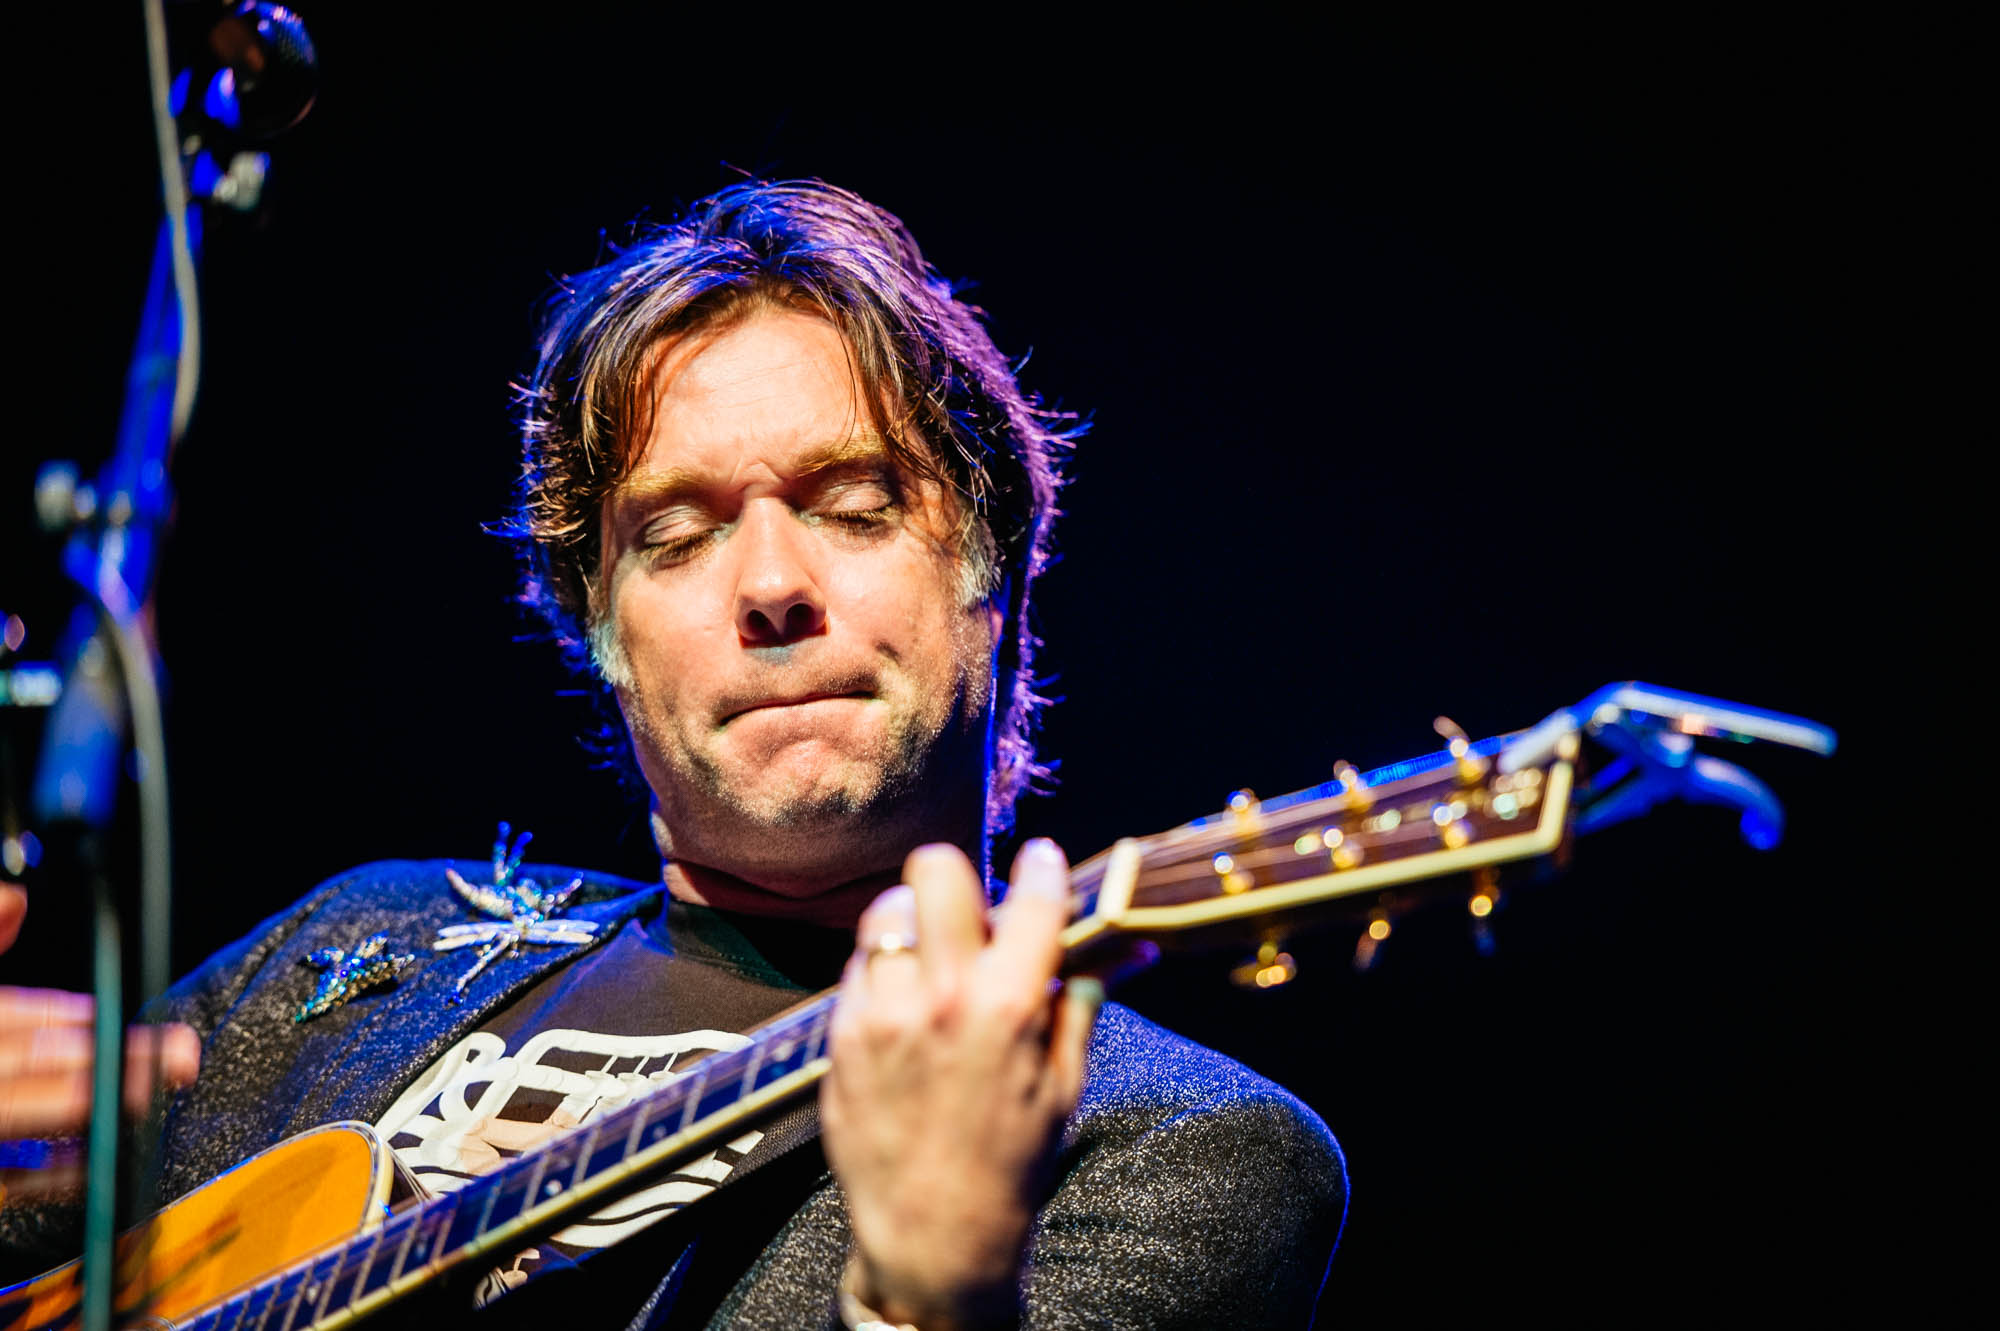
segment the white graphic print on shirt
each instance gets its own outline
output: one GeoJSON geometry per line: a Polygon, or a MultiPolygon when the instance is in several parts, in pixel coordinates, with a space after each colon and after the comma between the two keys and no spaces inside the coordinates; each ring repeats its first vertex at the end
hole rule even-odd
{"type": "MultiPolygon", "coordinates": [[[[750,1043],[744,1035],[701,1029],[668,1036],[612,1036],[571,1029],[550,1029],[533,1035],[511,1056],[502,1037],[485,1030],[466,1036],[417,1078],[374,1126],[398,1157],[434,1193],[452,1192],[511,1157],[677,1077],[675,1066],[706,1053],[734,1050],[750,1043]],[[545,1118],[537,1101],[561,1097],[545,1118]],[[522,1102],[522,1093],[542,1092],[522,1102]]],[[[600,1249],[631,1235],[713,1190],[763,1135],[755,1130],[680,1168],[671,1179],[620,1199],[603,1210],[550,1236],[569,1249],[600,1249]]],[[[508,1288],[523,1282],[537,1263],[534,1249],[500,1278],[508,1288]]]]}

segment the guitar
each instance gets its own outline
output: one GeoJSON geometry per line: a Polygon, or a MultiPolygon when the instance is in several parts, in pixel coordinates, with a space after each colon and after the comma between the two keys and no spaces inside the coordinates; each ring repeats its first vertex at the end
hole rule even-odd
{"type": "MultiPolygon", "coordinates": [[[[1143,940],[1174,948],[1247,942],[1257,953],[1235,976],[1258,987],[1285,983],[1292,971],[1274,930],[1339,918],[1364,920],[1358,960],[1388,931],[1391,914],[1470,881],[1468,910],[1481,918],[1494,907],[1500,867],[1550,857],[1571,835],[1632,816],[1669,797],[1725,804],[1740,810],[1746,840],[1771,846],[1782,829],[1782,808],[1757,778],[1696,748],[1695,739],[1759,740],[1830,755],[1834,733],[1805,719],[1642,684],[1613,684],[1531,728],[1475,743],[1440,718],[1444,750],[1363,774],[1343,764],[1329,783],[1266,802],[1239,791],[1224,810],[1148,839],[1126,839],[1074,868],[1064,970],[1073,973],[1143,940]],[[1579,764],[1586,737],[1610,753],[1610,761],[1582,784],[1579,764]]],[[[763,1023],[743,1048],[707,1057],[679,1078],[546,1142],[452,1192],[387,1213],[396,1160],[369,1126],[353,1122],[331,1124],[279,1143],[183,1197],[119,1240],[114,1306],[121,1321],[221,1331],[342,1327],[451,1274],[475,1271],[725,1141],[810,1091],[827,1069],[826,1038],[836,996],[829,990],[763,1023]]],[[[0,1292],[0,1329],[72,1325],[81,1303],[78,1262],[0,1292]]]]}

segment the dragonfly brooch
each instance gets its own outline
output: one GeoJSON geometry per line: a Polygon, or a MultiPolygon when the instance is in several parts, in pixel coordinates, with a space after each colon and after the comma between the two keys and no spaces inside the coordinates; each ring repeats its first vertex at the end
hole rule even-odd
{"type": "Polygon", "coordinates": [[[497,960],[522,944],[570,945],[594,942],[599,922],[557,918],[584,880],[577,876],[559,890],[545,891],[536,881],[519,875],[520,861],[533,835],[525,830],[509,844],[510,824],[501,822],[492,853],[494,883],[490,887],[470,883],[454,869],[446,868],[446,876],[454,892],[472,908],[492,918],[487,921],[441,927],[432,945],[439,952],[474,945],[484,945],[473,966],[455,982],[451,1002],[461,1002],[467,986],[497,960]]]}
{"type": "Polygon", "coordinates": [[[413,954],[389,954],[387,933],[376,933],[351,950],[331,946],[316,950],[300,960],[321,972],[314,995],[294,1013],[294,1023],[308,1021],[340,1006],[365,991],[393,983],[400,971],[414,960],[413,954]]]}

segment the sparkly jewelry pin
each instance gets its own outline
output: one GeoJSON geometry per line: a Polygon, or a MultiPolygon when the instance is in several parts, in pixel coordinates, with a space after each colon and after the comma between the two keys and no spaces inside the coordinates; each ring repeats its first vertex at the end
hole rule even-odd
{"type": "Polygon", "coordinates": [[[414,960],[413,954],[387,954],[387,933],[376,933],[351,951],[336,947],[320,948],[300,960],[322,972],[314,994],[293,1016],[296,1024],[324,1014],[368,990],[391,983],[402,968],[414,960]]]}
{"type": "Polygon", "coordinates": [[[509,846],[510,825],[502,821],[492,852],[494,884],[490,887],[470,884],[452,868],[445,873],[454,892],[471,907],[493,918],[488,922],[441,927],[432,947],[438,952],[476,944],[485,945],[474,964],[455,984],[450,1002],[460,1003],[467,986],[496,960],[523,943],[542,945],[573,945],[594,941],[598,921],[555,919],[582,884],[579,876],[558,891],[546,892],[533,880],[519,877],[519,864],[533,834],[524,831],[509,846]]]}

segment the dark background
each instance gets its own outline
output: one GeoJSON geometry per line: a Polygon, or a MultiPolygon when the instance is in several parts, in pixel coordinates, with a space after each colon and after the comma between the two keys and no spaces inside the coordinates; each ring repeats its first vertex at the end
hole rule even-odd
{"type": "MultiPolygon", "coordinates": [[[[1225,956],[1174,963],[1128,988],[1135,1007],[1284,1081],[1321,1112],[1348,1150],[1354,1203],[1322,1305],[1332,1323],[1509,1307],[1566,1319],[1845,1304],[1872,1250],[1859,1231],[1858,1068],[1876,1057],[1881,979],[1858,949],[1847,795],[1879,759],[1855,685],[1889,649],[1875,528],[1909,437],[1902,368],[1919,340],[1933,178],[1909,126],[1938,81],[1903,35],[1828,20],[1809,30],[1354,32],[1254,23],[1092,40],[1059,25],[950,41],[778,23],[693,35],[651,18],[571,17],[464,27],[308,8],[324,85],[311,117],[277,147],[264,215],[214,225],[205,269],[206,370],[158,600],[175,794],[177,972],[338,869],[367,858],[482,854],[498,817],[535,829],[539,857],[653,875],[643,816],[576,743],[588,713],[511,605],[508,555],[480,526],[502,514],[515,465],[508,401],[552,276],[591,264],[610,235],[749,174],[824,176],[901,214],[943,273],[967,280],[1033,390],[1094,422],[1075,454],[1058,565],[1040,595],[1060,791],[1024,806],[1021,831],[1058,837],[1075,855],[1206,812],[1242,784],[1271,794],[1432,748],[1440,710],[1477,735],[1524,725],[1608,680],[1633,676],[1806,714],[1844,731],[1832,762],[1740,751],[1791,804],[1791,839],[1770,855],[1740,845],[1723,811],[1674,808],[1580,845],[1567,876],[1511,895],[1484,957],[1451,905],[1407,920],[1366,976],[1350,970],[1351,933],[1296,939],[1300,979],[1271,994],[1232,991],[1225,956]]],[[[156,198],[136,17],[107,16],[97,58],[44,68],[74,127],[35,150],[39,189],[18,261],[26,329],[6,456],[0,609],[25,613],[44,654],[63,599],[29,526],[28,479],[42,456],[101,457],[114,427],[156,198]]],[[[29,937],[0,978],[79,982],[83,934],[53,885],[39,885],[29,937]]],[[[34,729],[8,716],[18,766],[34,729]]]]}

